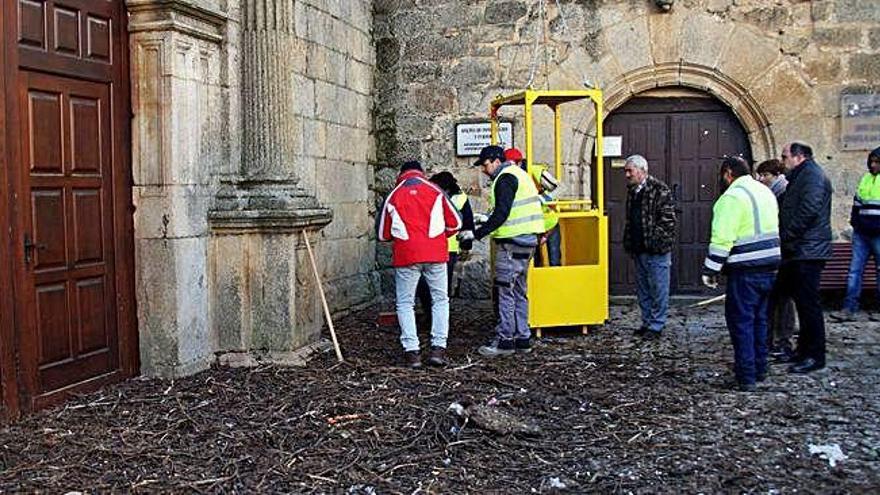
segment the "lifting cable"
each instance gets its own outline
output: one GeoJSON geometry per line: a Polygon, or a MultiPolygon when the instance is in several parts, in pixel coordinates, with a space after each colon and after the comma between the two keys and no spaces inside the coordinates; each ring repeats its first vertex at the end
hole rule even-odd
{"type": "Polygon", "coordinates": [[[533,83],[537,67],[539,42],[542,41],[543,49],[545,56],[545,63],[544,70],[546,79],[547,63],[547,42],[545,32],[545,19],[544,0],[539,0],[539,13],[540,29],[535,31],[535,40],[530,62],[529,77],[526,87],[531,88],[533,83]]]}
{"type": "MultiPolygon", "coordinates": [[[[540,29],[536,30],[533,48],[529,66],[529,76],[526,87],[531,88],[537,73],[539,45],[543,48],[544,61],[542,75],[545,81],[545,85],[549,90],[549,59],[548,42],[545,28],[547,15],[545,8],[545,0],[538,0],[540,29]]],[[[566,35],[570,33],[569,25],[563,8],[559,0],[554,0],[555,5],[560,17],[562,27],[561,34],[566,35]]],[[[581,67],[582,82],[587,88],[591,88],[595,87],[593,83],[587,76],[586,69],[581,67]]],[[[574,40],[569,40],[572,51],[575,46],[574,40]]]]}

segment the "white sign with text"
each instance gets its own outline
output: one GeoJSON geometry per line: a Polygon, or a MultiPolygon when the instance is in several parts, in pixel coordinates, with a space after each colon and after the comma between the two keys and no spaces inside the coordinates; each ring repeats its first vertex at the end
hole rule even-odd
{"type": "MultiPolygon", "coordinates": [[[[464,123],[456,124],[456,156],[479,156],[480,152],[482,148],[491,144],[491,125],[488,121],[479,123],[464,123]]],[[[499,122],[498,144],[505,149],[513,146],[513,134],[512,123],[508,122],[499,122]]]]}

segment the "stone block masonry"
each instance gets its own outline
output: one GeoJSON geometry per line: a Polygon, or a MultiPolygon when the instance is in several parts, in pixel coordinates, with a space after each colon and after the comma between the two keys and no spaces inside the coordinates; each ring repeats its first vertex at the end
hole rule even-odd
{"type": "Polygon", "coordinates": [[[340,312],[372,302],[376,295],[374,269],[375,245],[370,214],[374,201],[370,186],[375,150],[370,113],[373,98],[375,51],[371,38],[372,8],[370,0],[335,1],[313,0],[129,0],[134,116],[135,231],[138,269],[137,288],[143,374],[172,377],[204,369],[225,351],[267,356],[285,355],[318,340],[323,323],[313,273],[306,259],[300,231],[310,231],[333,311],[340,312]],[[337,209],[345,213],[340,224],[322,232],[337,209]]]}
{"type": "MultiPolygon", "coordinates": [[[[836,180],[832,224],[836,234],[847,228],[852,186],[864,171],[864,152],[844,151],[839,140],[841,95],[850,92],[880,92],[880,3],[869,0],[738,2],[726,0],[677,1],[670,12],[662,12],[649,1],[544,2],[545,19],[542,30],[538,0],[504,1],[479,0],[467,2],[375,2],[374,41],[377,48],[375,121],[378,178],[386,168],[409,158],[423,158],[430,171],[452,170],[475,196],[484,195],[467,160],[455,157],[452,145],[455,122],[487,118],[488,102],[494,95],[521,90],[538,58],[534,88],[581,88],[585,78],[605,90],[607,115],[633,96],[653,88],[682,87],[710,94],[729,106],[745,126],[756,161],[777,156],[785,142],[799,138],[813,143],[819,160],[836,180]]],[[[564,138],[569,144],[562,157],[567,165],[583,168],[589,166],[594,131],[573,124],[564,138]]],[[[535,143],[534,157],[542,161],[552,160],[552,141],[543,138],[535,143]]],[[[521,128],[521,115],[511,115],[521,128]]],[[[523,136],[519,131],[514,140],[521,144],[523,136]]]]}

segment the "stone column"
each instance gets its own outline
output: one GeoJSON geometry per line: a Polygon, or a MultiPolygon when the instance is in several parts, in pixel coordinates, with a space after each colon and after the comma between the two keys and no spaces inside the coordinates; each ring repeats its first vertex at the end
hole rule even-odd
{"type": "Polygon", "coordinates": [[[303,253],[302,230],[315,231],[331,221],[331,212],[300,187],[295,173],[297,157],[301,147],[301,123],[294,113],[294,51],[298,49],[294,29],[293,3],[288,0],[241,0],[241,111],[242,115],[241,162],[237,172],[225,177],[209,217],[212,235],[209,251],[212,300],[212,319],[221,352],[240,352],[249,357],[255,354],[281,360],[297,349],[319,340],[321,319],[316,316],[318,307],[309,266],[303,253]]]}
{"type": "Polygon", "coordinates": [[[297,128],[293,110],[293,90],[294,57],[290,56],[296,49],[293,20],[293,2],[281,0],[252,0],[242,2],[242,102],[244,139],[242,153],[242,175],[249,179],[264,181],[298,182],[292,170],[292,160],[301,146],[301,134],[297,128]]]}

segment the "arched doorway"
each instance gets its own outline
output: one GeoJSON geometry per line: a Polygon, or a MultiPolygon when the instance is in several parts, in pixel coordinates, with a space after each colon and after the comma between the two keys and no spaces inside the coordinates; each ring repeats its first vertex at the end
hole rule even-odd
{"type": "Polygon", "coordinates": [[[722,156],[739,154],[751,161],[752,153],[747,134],[738,119],[728,107],[710,95],[685,88],[668,88],[638,95],[617,108],[604,120],[604,136],[622,136],[622,158],[605,160],[605,188],[606,208],[610,221],[610,292],[615,295],[630,295],[635,293],[634,265],[622,246],[625,215],[626,183],[623,171],[623,157],[638,153],[648,158],[650,174],[670,185],[677,199],[678,241],[674,249],[671,285],[672,295],[702,292],[700,280],[701,267],[709,239],[712,207],[717,194],[717,168],[722,156]]]}

